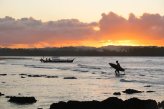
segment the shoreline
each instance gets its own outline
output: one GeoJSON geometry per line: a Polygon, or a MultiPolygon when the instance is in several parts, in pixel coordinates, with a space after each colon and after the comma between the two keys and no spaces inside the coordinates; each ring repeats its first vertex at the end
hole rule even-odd
{"type": "MultiPolygon", "coordinates": [[[[150,99],[144,100],[134,97],[129,99],[123,100],[117,97],[108,97],[107,99],[100,101],[94,100],[90,101],[86,101],[70,100],[66,102],[62,101],[58,101],[60,102],[50,104],[49,108],[47,109],[164,109],[164,100],[160,101],[162,102],[157,102],[156,100],[150,99]]],[[[21,105],[23,106],[28,104],[29,105],[35,104],[38,100],[33,96],[29,97],[21,96],[5,96],[5,98],[10,98],[7,100],[9,103],[13,103],[17,105],[21,105]]],[[[4,94],[0,93],[0,96],[4,96],[4,94]]],[[[42,109],[44,108],[38,107],[36,108],[38,109],[42,109]]]]}

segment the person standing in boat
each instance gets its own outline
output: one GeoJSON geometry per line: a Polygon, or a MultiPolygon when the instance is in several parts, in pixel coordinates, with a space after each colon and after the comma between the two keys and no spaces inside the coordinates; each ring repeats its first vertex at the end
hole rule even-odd
{"type": "Polygon", "coordinates": [[[42,62],[45,60],[42,58],[39,60],[42,62]]]}

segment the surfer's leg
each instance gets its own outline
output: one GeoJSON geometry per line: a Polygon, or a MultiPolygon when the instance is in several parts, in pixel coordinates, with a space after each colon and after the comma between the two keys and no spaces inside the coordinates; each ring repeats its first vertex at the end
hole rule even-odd
{"type": "Polygon", "coordinates": [[[117,75],[117,70],[115,70],[115,74],[117,75]]]}
{"type": "Polygon", "coordinates": [[[119,71],[117,69],[116,71],[116,75],[119,75],[119,71]]]}
{"type": "Polygon", "coordinates": [[[118,72],[117,70],[118,74],[120,74],[119,71],[118,72]]]}

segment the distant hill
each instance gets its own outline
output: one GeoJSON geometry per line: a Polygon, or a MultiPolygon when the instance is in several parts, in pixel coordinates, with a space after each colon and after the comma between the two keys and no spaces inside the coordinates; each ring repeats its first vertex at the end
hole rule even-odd
{"type": "Polygon", "coordinates": [[[89,47],[82,46],[78,47],[69,47],[51,48],[39,48],[21,49],[16,49],[4,48],[0,48],[0,56],[164,56],[164,47],[148,46],[106,46],[98,48],[93,47],[89,47]]]}

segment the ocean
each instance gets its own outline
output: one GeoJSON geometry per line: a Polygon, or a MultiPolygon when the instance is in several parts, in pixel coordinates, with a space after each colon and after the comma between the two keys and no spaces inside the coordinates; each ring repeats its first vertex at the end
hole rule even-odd
{"type": "Polygon", "coordinates": [[[83,101],[87,101],[96,100],[100,101],[113,96],[123,99],[123,100],[135,97],[142,99],[153,99],[157,101],[161,101],[164,100],[164,57],[118,57],[114,56],[108,57],[61,57],[64,58],[75,58],[74,63],[42,63],[39,61],[41,57],[25,57],[21,56],[17,57],[10,57],[0,56],[0,92],[6,95],[4,96],[0,96],[0,109],[36,109],[38,108],[49,109],[50,105],[57,102],[62,101],[74,100],[83,101]],[[25,105],[20,105],[8,102],[9,98],[4,97],[6,96],[33,96],[37,99],[37,103],[25,105]],[[118,60],[121,66],[126,69],[125,75],[115,76],[115,70],[110,67],[108,63],[115,63],[116,60],[118,60]],[[122,92],[129,88],[144,91],[143,93],[129,95],[122,92]],[[121,94],[119,97],[112,94],[115,92],[121,92],[121,94]],[[75,79],[63,79],[66,77],[75,77],[75,79]],[[151,93],[147,93],[146,91],[156,91],[151,93]]]}

